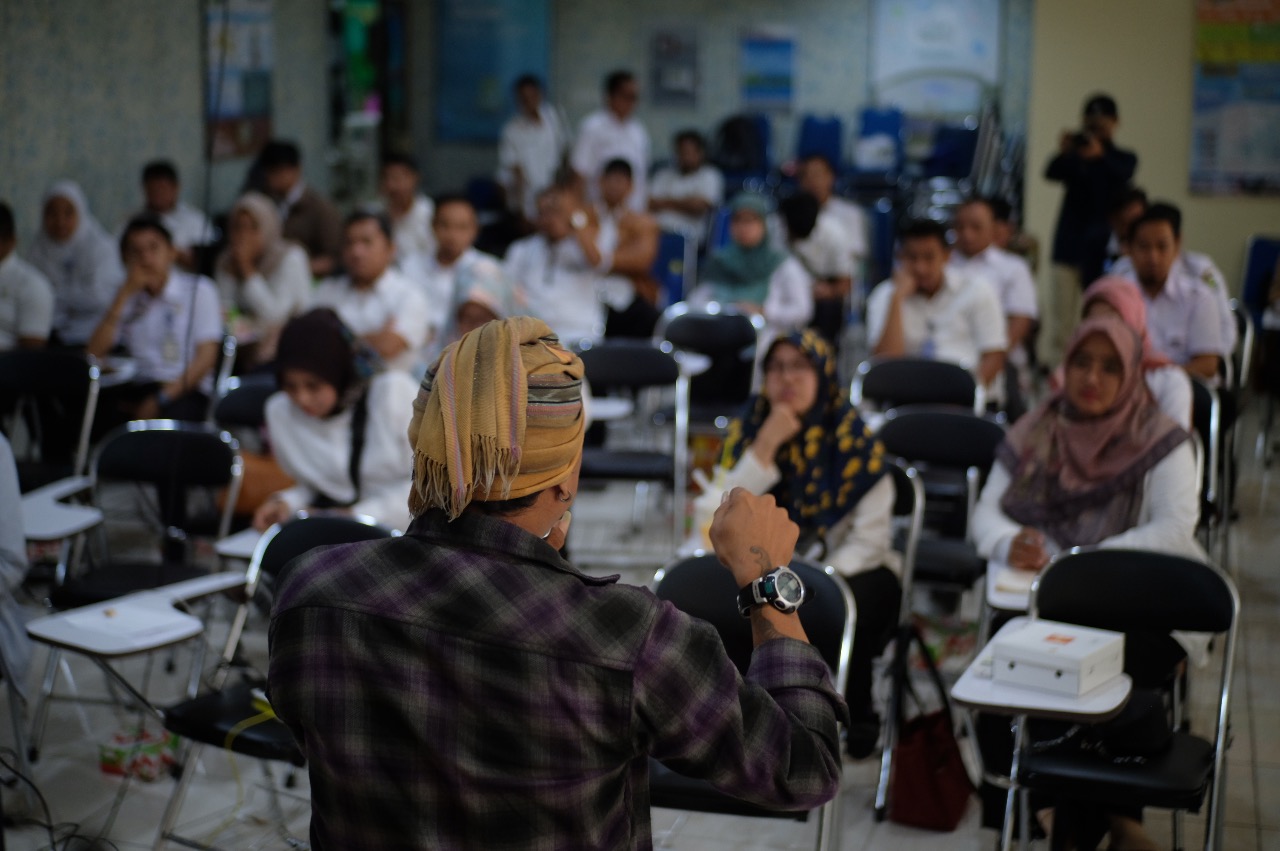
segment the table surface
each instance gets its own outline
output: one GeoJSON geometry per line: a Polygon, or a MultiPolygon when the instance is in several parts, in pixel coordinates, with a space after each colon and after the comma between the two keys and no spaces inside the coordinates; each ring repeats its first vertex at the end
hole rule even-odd
{"type": "Polygon", "coordinates": [[[247,561],[251,559],[261,538],[263,533],[252,526],[219,540],[215,544],[215,553],[225,558],[239,559],[247,561]]]}
{"type": "MultiPolygon", "coordinates": [[[[1008,612],[1027,612],[1030,604],[1030,583],[1026,583],[1026,591],[1001,587],[1002,574],[1008,577],[1010,571],[1014,576],[1027,572],[1015,571],[1005,563],[992,560],[988,564],[986,574],[986,601],[992,609],[1008,612]]],[[[1035,574],[1028,574],[1033,578],[1035,574]]]]}
{"type": "Polygon", "coordinates": [[[99,386],[104,387],[110,387],[128,383],[137,375],[137,363],[133,358],[122,356],[106,356],[98,360],[100,369],[99,386]]]}
{"type": "Polygon", "coordinates": [[[73,477],[54,482],[23,495],[21,499],[22,523],[26,540],[41,542],[62,540],[85,531],[101,523],[103,519],[103,513],[95,507],[65,504],[59,500],[88,489],[92,483],[88,477],[73,477]]]}
{"type": "MultiPolygon", "coordinates": [[[[992,677],[994,642],[988,642],[951,690],[951,697],[958,703],[969,708],[1004,715],[1024,715],[1077,722],[1096,723],[1115,717],[1127,703],[1132,689],[1132,680],[1124,674],[1081,695],[1073,696],[995,682],[992,677]]],[[[1031,621],[1028,617],[1016,617],[1009,621],[997,635],[1007,635],[1020,629],[1031,621]]]]}

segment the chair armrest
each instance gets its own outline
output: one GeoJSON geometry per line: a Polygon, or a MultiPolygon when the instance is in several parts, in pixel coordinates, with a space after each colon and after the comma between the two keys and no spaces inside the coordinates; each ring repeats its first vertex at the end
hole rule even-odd
{"type": "Polygon", "coordinates": [[[93,485],[92,479],[87,476],[72,476],[55,481],[28,493],[23,496],[24,501],[29,498],[38,498],[50,500],[55,502],[76,494],[88,491],[93,485]]]}

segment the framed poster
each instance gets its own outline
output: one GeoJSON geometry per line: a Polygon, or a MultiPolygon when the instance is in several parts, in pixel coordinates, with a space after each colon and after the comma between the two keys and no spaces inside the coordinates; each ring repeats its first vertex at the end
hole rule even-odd
{"type": "Polygon", "coordinates": [[[1193,129],[1190,188],[1193,193],[1215,195],[1280,195],[1280,0],[1198,0],[1196,8],[1196,49],[1193,100],[1193,129]]]}
{"type": "Polygon", "coordinates": [[[650,97],[655,105],[692,107],[696,106],[698,85],[697,38],[694,30],[680,29],[662,29],[654,32],[650,45],[650,97]]]}
{"type": "Polygon", "coordinates": [[[795,39],[785,31],[748,31],[741,36],[740,77],[742,107],[746,110],[769,110],[788,111],[793,107],[794,86],[795,39]]]}
{"type": "Polygon", "coordinates": [[[1001,0],[874,0],[872,12],[871,62],[870,77],[874,104],[896,107],[917,115],[954,115],[978,112],[988,91],[999,83],[1001,0]]]}
{"type": "Polygon", "coordinates": [[[438,141],[497,143],[503,122],[512,111],[511,84],[520,76],[529,72],[546,81],[549,64],[549,0],[438,0],[436,21],[438,64],[435,92],[436,134],[438,141]]]}
{"type": "Polygon", "coordinates": [[[209,146],[214,161],[254,155],[272,135],[272,74],[274,63],[274,39],[272,15],[272,0],[209,0],[205,8],[206,56],[205,115],[209,146]]]}

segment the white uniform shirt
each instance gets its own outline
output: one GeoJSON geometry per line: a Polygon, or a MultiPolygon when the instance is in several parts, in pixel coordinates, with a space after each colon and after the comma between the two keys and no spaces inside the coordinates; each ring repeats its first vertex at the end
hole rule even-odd
{"type": "Polygon", "coordinates": [[[546,104],[539,104],[539,120],[534,121],[521,112],[509,119],[502,128],[499,147],[499,165],[498,180],[506,188],[511,206],[522,211],[530,222],[536,217],[536,197],[539,192],[552,184],[569,144],[568,133],[556,110],[546,104]],[[516,192],[514,175],[517,165],[524,176],[520,194],[516,192]]]}
{"type": "Polygon", "coordinates": [[[794,256],[800,261],[814,278],[821,279],[851,277],[855,274],[853,245],[848,234],[833,218],[819,216],[811,233],[804,239],[793,242],[789,247],[794,256]]]}
{"type": "MultiPolygon", "coordinates": [[[[215,243],[219,235],[217,230],[206,215],[200,210],[180,200],[172,210],[157,214],[164,225],[170,232],[174,246],[184,250],[195,246],[215,243]]],[[[151,212],[143,209],[139,214],[151,212]]]]}
{"type": "Polygon", "coordinates": [[[614,159],[625,159],[632,167],[633,188],[626,205],[632,210],[643,211],[647,209],[647,173],[650,156],[650,141],[647,132],[641,123],[632,116],[622,122],[609,110],[599,110],[587,116],[581,124],[571,158],[571,168],[585,179],[590,200],[599,201],[598,180],[606,163],[614,159]]]}
{"type": "MultiPolygon", "coordinates": [[[[685,199],[695,197],[705,200],[714,207],[720,205],[723,199],[723,175],[713,165],[705,164],[692,173],[686,174],[675,168],[664,168],[658,171],[653,180],[650,197],[660,199],[685,199]]],[[[706,239],[707,215],[693,216],[673,210],[663,210],[653,214],[662,229],[682,234],[700,243],[706,239]]]]}
{"type": "MultiPolygon", "coordinates": [[[[405,372],[387,371],[374,375],[369,388],[365,442],[360,465],[360,499],[351,506],[353,513],[370,515],[385,525],[404,531],[409,521],[408,503],[413,465],[413,449],[405,438],[419,384],[405,372]]],[[[282,469],[294,479],[297,484],[277,494],[293,511],[309,507],[321,493],[338,503],[350,502],[356,495],[350,476],[352,412],[349,408],[329,418],[310,417],[295,405],[283,391],[269,397],[264,412],[274,454],[282,469]]]]}
{"type": "MultiPolygon", "coordinates": [[[[124,305],[117,342],[123,344],[137,364],[138,381],[170,382],[179,378],[193,359],[198,345],[210,342],[221,342],[224,331],[216,287],[209,279],[174,268],[159,295],[154,297],[144,291],[135,295],[124,305]]],[[[212,391],[212,370],[201,378],[199,390],[207,394],[212,391]]]]}
{"type": "Polygon", "coordinates": [[[327,279],[316,288],[313,305],[331,307],[355,335],[362,336],[381,331],[390,320],[392,330],[407,342],[408,346],[404,352],[387,363],[388,368],[408,372],[416,366],[419,350],[426,340],[428,325],[428,309],[422,291],[395,269],[388,269],[368,289],[355,289],[347,276],[327,279]]]}
{"type": "Polygon", "coordinates": [[[822,206],[819,212],[819,218],[827,218],[832,220],[845,234],[856,262],[860,262],[868,254],[868,242],[866,217],[863,211],[855,204],[837,196],[831,196],[822,206]]]}
{"type": "Polygon", "coordinates": [[[1148,333],[1154,348],[1168,357],[1176,364],[1185,365],[1196,355],[1211,354],[1229,359],[1231,349],[1224,340],[1219,312],[1212,291],[1201,283],[1184,263],[1175,262],[1169,276],[1160,292],[1153,299],[1139,286],[1146,304],[1148,333]]]}
{"type": "Polygon", "coordinates": [[[470,247],[452,264],[444,267],[434,254],[422,259],[422,277],[423,293],[427,307],[427,341],[423,348],[422,361],[428,365],[442,349],[455,323],[456,313],[466,293],[476,286],[488,292],[501,291],[503,274],[499,259],[470,247]]]}
{"type": "MultiPolygon", "coordinates": [[[[1230,306],[1230,301],[1225,276],[1209,256],[1199,252],[1182,252],[1175,262],[1175,266],[1182,266],[1184,272],[1204,285],[1214,297],[1221,337],[1229,351],[1233,351],[1238,341],[1238,327],[1230,306]]],[[[1131,258],[1126,255],[1118,259],[1111,269],[1111,274],[1138,280],[1132,265],[1131,258]]]]}
{"type": "MultiPolygon", "coordinates": [[[[434,215],[434,202],[424,195],[418,194],[415,198],[409,210],[402,216],[391,220],[397,263],[401,265],[402,271],[409,271],[403,265],[408,259],[417,255],[430,256],[435,254],[436,244],[432,223],[434,215]]],[[[384,204],[377,208],[390,216],[384,204]]]]}
{"type": "MultiPolygon", "coordinates": [[[[969,370],[975,369],[984,353],[1005,350],[1007,346],[1006,324],[994,287],[984,280],[965,276],[948,267],[944,272],[944,282],[931,299],[918,292],[902,302],[900,313],[906,354],[956,363],[969,370]]],[[[894,287],[893,279],[878,284],[868,298],[866,324],[868,341],[872,348],[878,344],[884,331],[894,287]]]]}
{"type": "MultiPolygon", "coordinates": [[[[959,250],[952,250],[949,266],[968,276],[987,280],[995,289],[1006,318],[1016,316],[1034,319],[1039,318],[1035,283],[1029,266],[1024,259],[995,245],[990,246],[972,257],[964,257],[959,250]]],[[[1009,354],[1010,361],[1020,366],[1027,363],[1026,346],[1020,346],[1009,354]]]]}
{"type": "Polygon", "coordinates": [[[604,305],[601,299],[601,275],[588,262],[575,238],[570,236],[552,245],[541,235],[534,235],[515,242],[509,249],[504,262],[503,271],[510,284],[522,292],[528,313],[545,321],[567,347],[584,340],[598,341],[603,335],[605,316],[604,305]]]}
{"type": "Polygon", "coordinates": [[[55,299],[52,285],[40,271],[20,258],[14,250],[0,262],[0,351],[14,348],[21,337],[48,339],[52,327],[55,299]]]}

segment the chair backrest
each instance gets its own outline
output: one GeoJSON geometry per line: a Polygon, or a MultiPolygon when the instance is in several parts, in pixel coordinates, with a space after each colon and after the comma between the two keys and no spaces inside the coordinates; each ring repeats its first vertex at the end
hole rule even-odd
{"type": "Polygon", "coordinates": [[[226,392],[215,404],[213,417],[214,422],[223,427],[242,427],[257,428],[265,423],[265,403],[277,390],[276,379],[271,375],[254,376],[234,376],[229,379],[226,392]]]}
{"type": "Polygon", "coordinates": [[[707,356],[712,360],[707,370],[691,378],[690,395],[694,404],[715,404],[736,410],[750,396],[756,348],[763,325],[759,318],[722,308],[713,303],[703,310],[693,310],[683,303],[667,308],[658,327],[661,337],[677,349],[707,356]]]}
{"type": "Polygon", "coordinates": [[[960,407],[926,406],[913,406],[889,410],[877,434],[889,453],[912,462],[919,462],[934,467],[964,470],[976,467],[984,476],[994,461],[995,452],[1005,435],[1004,428],[998,423],[960,407]]]}
{"type": "Polygon", "coordinates": [[[681,301],[686,294],[687,282],[692,280],[693,270],[689,268],[689,255],[686,237],[682,234],[664,230],[660,232],[658,249],[652,269],[652,274],[662,288],[665,296],[665,303],[672,304],[681,301]]]}
{"type": "Polygon", "coordinates": [[[632,340],[611,340],[583,349],[579,354],[583,362],[585,375],[594,393],[602,393],[612,389],[624,388],[632,390],[665,385],[674,385],[679,377],[679,366],[672,355],[646,341],[632,340]]]}
{"type": "Polygon", "coordinates": [[[17,350],[0,353],[0,400],[31,400],[38,418],[40,458],[46,463],[62,463],[70,466],[72,475],[83,475],[87,463],[90,431],[97,407],[100,372],[99,367],[79,353],[65,350],[17,350]],[[44,422],[45,417],[56,418],[62,426],[44,422]],[[64,439],[73,435],[74,443],[64,439]]]}
{"type": "Polygon", "coordinates": [[[328,546],[389,538],[395,535],[392,530],[367,517],[335,515],[309,515],[274,525],[263,534],[251,559],[249,571],[250,582],[255,583],[261,577],[275,578],[294,559],[317,547],[328,546]]]}
{"type": "Polygon", "coordinates": [[[1219,468],[1221,439],[1221,405],[1217,391],[1198,377],[1193,377],[1192,382],[1193,400],[1192,421],[1193,429],[1199,436],[1205,452],[1204,475],[1202,481],[1202,500],[1211,505],[1216,504],[1218,495],[1219,468]]]}
{"type": "MultiPolygon", "coordinates": [[[[731,573],[712,554],[681,559],[658,572],[654,580],[654,595],[670,602],[683,612],[706,621],[717,631],[729,657],[744,674],[749,666],[753,646],[750,622],[739,614],[735,602],[738,588],[731,573]]],[[[799,615],[810,642],[821,654],[831,670],[834,683],[842,694],[846,683],[856,615],[852,594],[843,578],[811,563],[793,559],[791,565],[806,586],[806,601],[799,610],[799,615]]]]}
{"type": "Polygon", "coordinates": [[[954,363],[922,358],[904,357],[900,358],[875,358],[864,361],[857,367],[851,388],[851,398],[856,406],[868,400],[882,410],[904,405],[925,404],[966,406],[976,411],[980,410],[981,402],[977,382],[969,371],[954,363]]]}
{"type": "Polygon", "coordinates": [[[1059,556],[1036,578],[1031,595],[1031,613],[1036,617],[1108,630],[1167,632],[1175,630],[1215,633],[1226,632],[1232,628],[1239,608],[1238,595],[1230,577],[1208,564],[1176,555],[1138,550],[1105,549],[1077,550],[1059,556]]]}
{"type": "Polygon", "coordinates": [[[1260,324],[1263,311],[1266,309],[1269,286],[1280,258],[1280,237],[1255,234],[1249,238],[1247,249],[1244,278],[1241,289],[1241,300],[1256,324],[1260,324]]]}
{"type": "Polygon", "coordinates": [[[834,115],[821,116],[807,115],[802,118],[798,133],[796,149],[796,157],[801,159],[813,155],[822,155],[838,173],[842,166],[842,147],[844,132],[843,123],[839,117],[834,115]]]}

